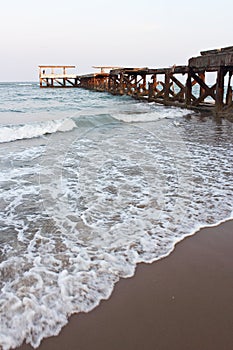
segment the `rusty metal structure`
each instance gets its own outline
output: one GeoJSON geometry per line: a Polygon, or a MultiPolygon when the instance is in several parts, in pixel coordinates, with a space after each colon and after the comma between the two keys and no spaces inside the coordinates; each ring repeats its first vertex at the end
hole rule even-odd
{"type": "MultiPolygon", "coordinates": [[[[176,106],[200,110],[209,110],[218,113],[233,113],[232,86],[231,80],[233,69],[233,47],[228,47],[215,50],[202,51],[198,57],[189,58],[188,65],[180,66],[174,65],[168,68],[159,68],[153,69],[145,67],[142,68],[94,67],[102,70],[98,73],[78,76],[70,76],[64,71],[62,76],[51,77],[51,75],[41,74],[42,67],[51,68],[52,66],[40,66],[40,86],[53,87],[57,86],[62,87],[67,87],[68,82],[71,87],[87,88],[92,90],[108,92],[112,94],[123,95],[129,95],[135,98],[158,103],[168,106],[176,106]],[[208,82],[208,75],[211,75],[212,81],[208,82]]],[[[70,68],[74,66],[54,66],[55,67],[70,68]]]]}
{"type": "Polygon", "coordinates": [[[232,91],[231,80],[233,69],[233,47],[228,47],[215,50],[203,51],[199,57],[191,58],[189,61],[189,68],[187,84],[188,90],[188,94],[191,89],[191,86],[195,83],[199,84],[200,88],[200,95],[198,99],[193,99],[192,96],[188,95],[188,104],[198,106],[202,104],[205,100],[207,96],[211,96],[214,102],[214,106],[216,111],[221,111],[226,112],[232,110],[233,105],[232,100],[232,91]],[[207,72],[216,72],[216,80],[212,86],[207,86],[205,83],[205,76],[207,72]]]}
{"type": "Polygon", "coordinates": [[[103,92],[104,91],[109,91],[109,81],[110,71],[114,69],[119,69],[119,67],[109,66],[93,66],[93,68],[101,70],[100,71],[100,72],[79,76],[79,87],[103,92]]]}
{"type": "Polygon", "coordinates": [[[109,77],[109,73],[103,72],[99,72],[101,73],[96,73],[85,75],[80,76],[79,79],[80,80],[79,87],[91,90],[102,91],[100,92],[108,91],[109,77]]]}

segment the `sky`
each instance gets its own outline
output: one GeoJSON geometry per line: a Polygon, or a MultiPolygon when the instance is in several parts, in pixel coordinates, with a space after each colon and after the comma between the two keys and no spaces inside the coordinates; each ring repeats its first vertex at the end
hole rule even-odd
{"type": "Polygon", "coordinates": [[[81,0],[42,0],[38,1],[26,0],[8,0],[2,2],[0,17],[0,81],[38,81],[38,65],[75,65],[76,69],[69,73],[86,74],[94,71],[93,66],[103,65],[112,66],[160,68],[175,65],[186,65],[190,57],[198,56],[200,51],[210,49],[233,46],[233,22],[232,18],[233,0],[140,0],[81,0]]]}

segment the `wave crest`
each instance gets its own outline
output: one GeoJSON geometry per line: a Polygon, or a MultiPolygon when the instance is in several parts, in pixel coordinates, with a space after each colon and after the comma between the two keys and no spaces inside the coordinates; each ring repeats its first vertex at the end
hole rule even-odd
{"type": "Polygon", "coordinates": [[[28,139],[58,132],[62,132],[69,131],[76,127],[75,122],[69,118],[64,119],[54,120],[35,122],[25,124],[13,125],[4,126],[0,127],[0,143],[9,142],[17,140],[28,139]]]}

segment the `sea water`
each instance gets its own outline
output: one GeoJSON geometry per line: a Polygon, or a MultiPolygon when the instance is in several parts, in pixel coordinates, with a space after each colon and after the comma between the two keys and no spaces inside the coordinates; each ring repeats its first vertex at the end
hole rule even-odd
{"type": "Polygon", "coordinates": [[[145,262],[150,263],[167,255],[174,249],[175,244],[205,226],[211,226],[232,217],[233,187],[232,175],[233,143],[233,125],[227,120],[216,121],[210,116],[204,116],[176,108],[170,108],[150,103],[142,103],[127,97],[121,97],[79,89],[40,89],[37,83],[1,83],[0,88],[1,99],[0,110],[0,256],[0,349],[7,350],[20,345],[24,341],[37,348],[43,338],[58,334],[71,314],[90,311],[99,304],[101,300],[109,298],[117,280],[134,275],[136,263],[145,262]]]}

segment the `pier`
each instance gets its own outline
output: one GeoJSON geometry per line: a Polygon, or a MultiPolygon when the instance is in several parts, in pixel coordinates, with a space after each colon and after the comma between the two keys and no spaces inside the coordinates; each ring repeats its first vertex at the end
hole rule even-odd
{"type": "Polygon", "coordinates": [[[218,113],[224,113],[228,114],[233,112],[232,87],[231,83],[233,68],[233,46],[214,50],[202,51],[199,56],[190,58],[187,65],[178,66],[174,65],[167,68],[152,68],[144,67],[140,68],[118,67],[107,67],[103,66],[93,67],[100,69],[100,72],[86,75],[69,75],[65,72],[67,68],[74,68],[74,66],[39,66],[40,70],[40,87],[70,87],[90,89],[95,91],[108,92],[115,95],[129,95],[134,98],[154,102],[168,106],[175,106],[198,110],[206,110],[218,113]],[[54,73],[54,68],[62,68],[63,72],[59,75],[54,73]],[[49,74],[44,71],[48,68],[52,70],[49,74]]]}

